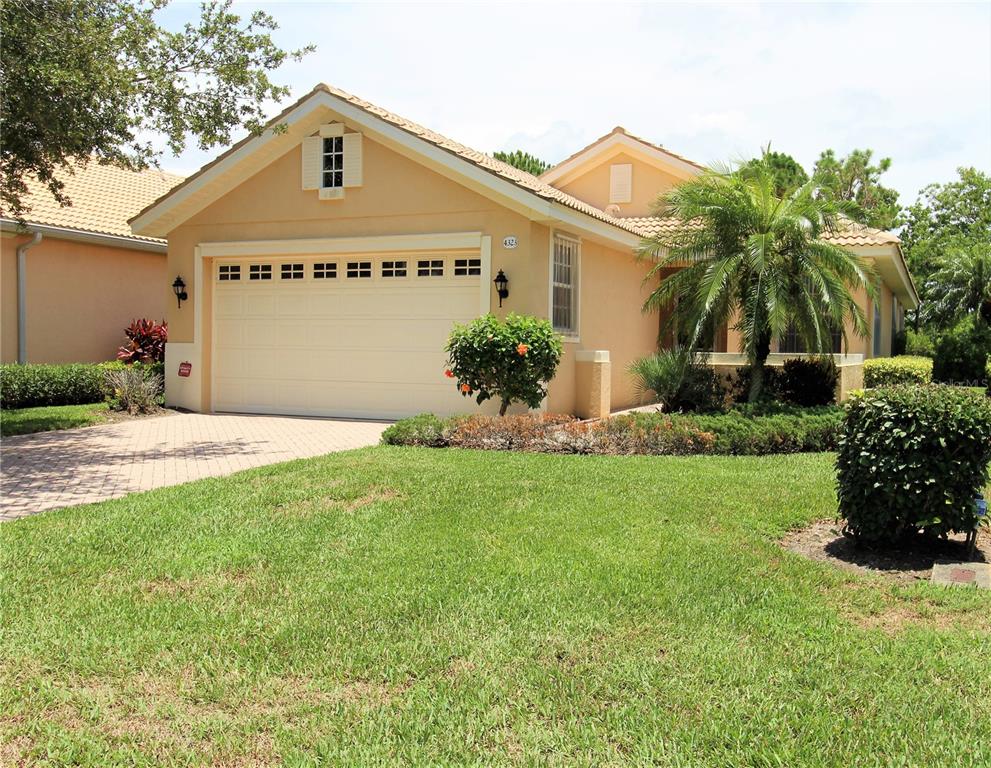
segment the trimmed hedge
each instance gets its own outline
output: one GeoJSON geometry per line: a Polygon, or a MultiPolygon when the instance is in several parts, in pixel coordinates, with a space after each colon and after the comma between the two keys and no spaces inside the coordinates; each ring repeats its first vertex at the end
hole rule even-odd
{"type": "MultiPolygon", "coordinates": [[[[116,361],[97,364],[25,364],[0,364],[0,408],[11,409],[32,407],[86,404],[104,401],[109,393],[105,375],[108,370],[123,369],[126,364],[116,361]]],[[[133,364],[149,374],[164,375],[164,366],[161,362],[145,365],[133,364]]]]}
{"type": "Polygon", "coordinates": [[[781,406],[769,410],[739,409],[723,414],[672,414],[646,413],[630,414],[594,422],[583,422],[567,416],[523,415],[502,417],[474,416],[441,419],[431,414],[424,414],[400,421],[386,429],[382,437],[383,444],[397,445],[591,454],[664,454],[671,455],[716,454],[756,455],[782,453],[827,451],[835,449],[843,418],[843,409],[831,407],[809,409],[781,406]]]}
{"type": "Polygon", "coordinates": [[[975,498],[988,480],[988,464],[991,459],[991,401],[980,392],[936,384],[873,389],[849,402],[837,459],[839,511],[847,532],[866,541],[889,541],[921,531],[936,535],[973,530],[977,522],[975,498]]]}
{"type": "Polygon", "coordinates": [[[891,386],[901,384],[927,384],[932,381],[933,369],[933,360],[927,357],[904,355],[903,356],[875,358],[869,359],[864,362],[864,387],[869,388],[891,386]]]}

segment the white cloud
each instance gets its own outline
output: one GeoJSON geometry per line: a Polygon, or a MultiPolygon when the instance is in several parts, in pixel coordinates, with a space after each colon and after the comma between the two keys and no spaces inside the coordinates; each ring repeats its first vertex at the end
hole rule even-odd
{"type": "MultiPolygon", "coordinates": [[[[275,38],[287,48],[315,41],[319,51],[275,76],[292,84],[295,98],[325,80],[484,151],[520,147],[555,162],[618,125],[704,163],[754,155],[769,141],[810,168],[821,150],[869,147],[895,161],[887,178],[908,204],[924,184],[951,179],[958,165],[975,165],[991,171],[991,5],[826,5],[444,4],[355,5],[262,3],[282,24],[275,38]]],[[[211,158],[193,151],[165,164],[189,170],[211,158]]],[[[255,5],[238,3],[246,13],[255,5]]]]}

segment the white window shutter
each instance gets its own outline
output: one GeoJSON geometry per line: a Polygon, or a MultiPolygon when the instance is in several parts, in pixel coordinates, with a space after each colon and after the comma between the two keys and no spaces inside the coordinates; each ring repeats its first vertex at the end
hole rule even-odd
{"type": "Polygon", "coordinates": [[[343,183],[344,187],[362,187],[362,133],[345,133],[343,137],[343,183]]]}
{"type": "Polygon", "coordinates": [[[321,188],[322,138],[317,136],[304,138],[302,144],[302,158],[301,177],[303,190],[315,190],[321,188]]]}
{"type": "Polygon", "coordinates": [[[610,188],[609,203],[627,203],[631,202],[632,196],[632,164],[615,164],[610,166],[610,188]]]}

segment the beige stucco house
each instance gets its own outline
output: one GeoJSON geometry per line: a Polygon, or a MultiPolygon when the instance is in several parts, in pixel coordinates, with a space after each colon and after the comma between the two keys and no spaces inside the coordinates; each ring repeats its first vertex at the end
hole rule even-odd
{"type": "Polygon", "coordinates": [[[97,362],[113,359],[124,339],[123,330],[134,318],[163,319],[167,305],[163,288],[167,275],[166,240],[133,234],[127,219],[180,182],[182,177],[154,170],[138,173],[93,162],[75,167],[73,174],[64,176],[65,190],[73,205],[63,208],[40,182],[28,180],[26,228],[10,217],[0,218],[0,359],[4,362],[48,363],[97,362]]]}
{"type": "MultiPolygon", "coordinates": [[[[649,217],[651,201],[660,193],[702,171],[701,166],[617,129],[537,178],[330,86],[320,85],[272,121],[286,128],[245,139],[131,219],[135,235],[168,240],[168,275],[183,277],[189,301],[169,306],[170,339],[166,352],[167,401],[193,410],[391,418],[427,411],[446,413],[478,410],[444,376],[444,345],[451,326],[487,312],[531,314],[551,318],[564,339],[565,357],[545,403],[548,411],[598,415],[636,402],[627,365],[657,348],[659,317],[642,313],[647,266],[633,257],[640,240],[666,223],[649,217]],[[501,303],[492,280],[501,272],[508,278],[509,296],[501,303]]],[[[845,351],[852,355],[889,354],[892,329],[917,299],[894,236],[856,227],[835,241],[873,259],[883,280],[876,337],[845,351]]],[[[735,348],[732,330],[722,330],[714,352],[731,356],[735,348]]]]}

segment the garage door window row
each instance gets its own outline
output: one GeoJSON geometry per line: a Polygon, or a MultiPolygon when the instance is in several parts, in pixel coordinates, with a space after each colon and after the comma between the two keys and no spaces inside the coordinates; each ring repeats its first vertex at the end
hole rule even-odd
{"type": "MultiPolygon", "coordinates": [[[[371,279],[375,275],[386,280],[407,278],[413,276],[417,278],[441,278],[448,274],[458,277],[481,276],[481,258],[453,258],[450,262],[442,258],[417,259],[413,262],[403,259],[386,259],[379,262],[368,260],[345,261],[340,263],[341,271],[346,279],[353,280],[371,279]]],[[[242,265],[238,264],[218,264],[217,280],[221,282],[240,282],[246,270],[248,281],[271,281],[277,270],[280,281],[304,281],[308,273],[313,280],[336,280],[339,276],[339,261],[321,261],[308,265],[303,262],[288,262],[276,264],[258,263],[242,265]]]]}

